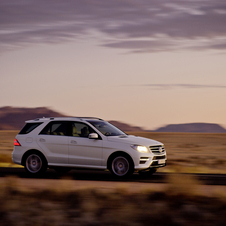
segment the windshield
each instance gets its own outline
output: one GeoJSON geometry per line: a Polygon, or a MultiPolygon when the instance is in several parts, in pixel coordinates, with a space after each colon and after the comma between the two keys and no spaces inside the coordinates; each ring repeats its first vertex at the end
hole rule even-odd
{"type": "Polygon", "coordinates": [[[105,121],[87,121],[91,124],[103,134],[103,135],[108,136],[115,136],[126,135],[125,133],[116,127],[109,123],[105,121]]]}

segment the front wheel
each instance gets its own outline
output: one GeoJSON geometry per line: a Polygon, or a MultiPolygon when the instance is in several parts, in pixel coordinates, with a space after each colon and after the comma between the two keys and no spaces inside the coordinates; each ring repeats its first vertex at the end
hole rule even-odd
{"type": "Polygon", "coordinates": [[[25,165],[25,169],[28,173],[33,174],[39,174],[45,172],[47,168],[47,165],[45,160],[40,154],[36,153],[33,153],[29,154],[26,158],[25,165]]]}
{"type": "Polygon", "coordinates": [[[111,162],[110,171],[116,176],[121,177],[125,177],[131,174],[132,174],[133,170],[133,165],[131,161],[128,157],[122,156],[118,156],[114,158],[113,158],[111,162]]]}

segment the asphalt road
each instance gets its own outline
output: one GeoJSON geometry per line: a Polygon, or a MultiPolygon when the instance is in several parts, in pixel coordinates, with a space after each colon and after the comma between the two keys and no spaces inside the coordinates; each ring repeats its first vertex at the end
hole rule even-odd
{"type": "MultiPolygon", "coordinates": [[[[137,173],[135,173],[127,179],[115,178],[109,171],[86,170],[71,170],[66,176],[72,180],[94,181],[114,181],[119,182],[121,181],[126,182],[149,183],[166,183],[167,179],[169,175],[177,177],[177,173],[160,173],[156,172],[155,174],[147,176],[142,176],[137,173]]],[[[204,184],[209,185],[226,185],[226,174],[188,174],[193,176],[204,184]]],[[[33,178],[33,177],[27,174],[23,168],[0,168],[0,177],[15,176],[21,178],[33,178]]],[[[65,175],[61,175],[57,173],[52,169],[48,169],[46,173],[42,176],[36,177],[34,178],[40,179],[49,179],[47,180],[55,179],[59,179],[65,176],[65,175]]]]}

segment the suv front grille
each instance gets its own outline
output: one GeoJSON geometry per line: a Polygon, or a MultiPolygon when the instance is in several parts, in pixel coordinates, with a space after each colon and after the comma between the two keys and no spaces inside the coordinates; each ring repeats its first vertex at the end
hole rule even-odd
{"type": "Polygon", "coordinates": [[[165,147],[163,145],[159,145],[157,146],[149,146],[150,151],[154,154],[161,154],[161,155],[165,153],[165,147]]]}

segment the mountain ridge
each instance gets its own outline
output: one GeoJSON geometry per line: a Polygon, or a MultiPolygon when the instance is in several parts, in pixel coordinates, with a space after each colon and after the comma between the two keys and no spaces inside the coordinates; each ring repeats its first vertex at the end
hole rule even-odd
{"type": "MultiPolygon", "coordinates": [[[[46,107],[29,108],[21,107],[14,107],[6,106],[4,107],[0,107],[0,130],[19,130],[25,125],[25,121],[37,118],[48,117],[66,117],[69,115],[65,115],[46,107]]],[[[184,132],[205,133],[226,133],[226,129],[221,126],[217,124],[211,123],[185,123],[183,124],[170,124],[159,128],[155,130],[148,130],[150,132],[184,132]]],[[[124,131],[130,132],[134,131],[139,132],[148,132],[141,127],[133,126],[119,121],[111,120],[110,123],[116,126],[120,129],[124,131]]]]}
{"type": "Polygon", "coordinates": [[[25,108],[21,107],[19,108],[7,106],[5,107],[1,107],[0,110],[0,130],[17,130],[21,129],[25,122],[26,121],[32,119],[52,116],[53,117],[60,117],[64,116],[64,115],[45,107],[29,108],[25,108]]]}
{"type": "Polygon", "coordinates": [[[200,133],[226,133],[226,129],[219,125],[220,124],[210,123],[185,123],[183,124],[170,124],[163,127],[161,127],[155,130],[155,132],[183,132],[200,133]]]}
{"type": "MultiPolygon", "coordinates": [[[[26,121],[38,118],[47,117],[70,117],[70,116],[59,113],[46,107],[29,108],[21,107],[19,108],[7,106],[5,107],[1,107],[0,110],[0,130],[19,130],[24,126],[25,122],[26,121]]],[[[132,131],[142,132],[146,131],[139,127],[132,126],[128,124],[117,121],[108,121],[111,123],[116,126],[122,130],[127,131],[132,131]]],[[[77,116],[72,116],[75,117],[77,116]]]]}

